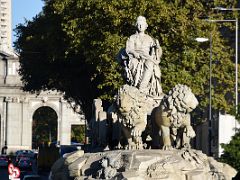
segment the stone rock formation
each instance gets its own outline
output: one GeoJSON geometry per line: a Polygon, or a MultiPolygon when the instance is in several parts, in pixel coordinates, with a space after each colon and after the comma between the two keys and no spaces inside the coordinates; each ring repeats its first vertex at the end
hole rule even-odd
{"type": "Polygon", "coordinates": [[[51,180],[65,180],[72,179],[76,180],[101,179],[109,179],[118,180],[122,179],[131,180],[146,180],[148,179],[165,180],[230,180],[238,173],[233,168],[226,164],[218,162],[211,157],[209,157],[200,151],[189,149],[176,150],[122,150],[110,151],[95,153],[87,153],[83,155],[82,151],[71,153],[60,159],[52,166],[51,180]]]}

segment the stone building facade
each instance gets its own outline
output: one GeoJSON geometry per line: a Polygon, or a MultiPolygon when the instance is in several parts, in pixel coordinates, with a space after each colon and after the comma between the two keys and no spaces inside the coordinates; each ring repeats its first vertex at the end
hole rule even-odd
{"type": "Polygon", "coordinates": [[[12,4],[11,0],[0,0],[0,47],[1,49],[5,48],[10,48],[11,46],[11,36],[12,28],[11,24],[12,22],[11,17],[12,19],[11,2],[12,4]]]}
{"type": "Polygon", "coordinates": [[[19,149],[31,149],[32,145],[32,125],[34,112],[41,107],[49,107],[53,109],[56,113],[58,118],[57,121],[57,141],[59,141],[61,145],[69,145],[71,142],[71,125],[85,125],[85,119],[84,115],[74,112],[70,104],[64,100],[62,94],[58,92],[52,91],[44,91],[39,94],[32,94],[25,92],[21,90],[22,84],[20,77],[17,71],[19,67],[19,61],[18,57],[5,53],[0,51],[0,149],[6,144],[8,148],[8,152],[13,151],[19,149]]]}

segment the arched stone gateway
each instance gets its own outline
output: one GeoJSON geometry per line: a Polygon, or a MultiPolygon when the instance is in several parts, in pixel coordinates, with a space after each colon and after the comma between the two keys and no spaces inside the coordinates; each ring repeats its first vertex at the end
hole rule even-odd
{"type": "Polygon", "coordinates": [[[58,124],[58,118],[57,114],[55,110],[48,106],[41,106],[43,107],[39,107],[34,113],[32,119],[33,117],[32,126],[32,148],[35,149],[47,142],[57,142],[57,138],[58,130],[57,132],[58,124]]]}
{"type": "Polygon", "coordinates": [[[17,72],[19,65],[19,59],[14,56],[5,53],[0,51],[0,113],[1,117],[0,122],[0,149],[6,144],[8,148],[8,152],[14,151],[18,149],[32,149],[32,130],[33,116],[36,111],[37,110],[42,107],[49,107],[55,111],[57,115],[57,139],[62,145],[66,145],[70,144],[71,140],[71,125],[85,125],[85,116],[75,112],[69,104],[69,103],[64,100],[62,94],[56,91],[42,91],[39,95],[33,94],[28,93],[21,90],[22,84],[20,77],[17,72]]]}

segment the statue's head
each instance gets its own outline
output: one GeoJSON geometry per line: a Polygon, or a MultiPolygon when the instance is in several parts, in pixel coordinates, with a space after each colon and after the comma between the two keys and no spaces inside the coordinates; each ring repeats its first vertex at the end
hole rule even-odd
{"type": "Polygon", "coordinates": [[[143,32],[147,29],[148,25],[146,21],[146,18],[143,16],[138,16],[136,24],[136,26],[139,32],[143,32]]]}

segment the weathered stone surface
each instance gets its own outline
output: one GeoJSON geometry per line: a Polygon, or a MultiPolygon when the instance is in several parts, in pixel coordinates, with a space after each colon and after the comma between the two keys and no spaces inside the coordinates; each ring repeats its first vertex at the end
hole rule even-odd
{"type": "Polygon", "coordinates": [[[228,180],[232,179],[237,173],[235,169],[223,163],[218,162],[212,158],[207,156],[200,151],[184,149],[180,150],[127,150],[109,151],[98,153],[87,153],[77,159],[74,162],[67,159],[72,158],[73,154],[67,157],[63,160],[59,160],[52,168],[52,179],[57,180],[58,176],[73,178],[77,180],[84,179],[123,179],[132,180],[139,179],[137,180],[145,179],[176,180],[220,180],[218,179],[228,180]],[[73,162],[66,166],[66,161],[73,162]],[[62,162],[62,166],[58,164],[62,162]],[[64,171],[66,174],[62,175],[64,171]]]}
{"type": "Polygon", "coordinates": [[[65,160],[64,158],[61,158],[57,160],[52,167],[51,170],[50,178],[53,180],[67,180],[69,179],[69,175],[67,166],[64,164],[65,160]]]}
{"type": "Polygon", "coordinates": [[[80,170],[86,162],[87,159],[85,158],[80,158],[78,159],[68,166],[69,172],[70,177],[74,177],[79,176],[81,175],[81,171],[80,170]]]}
{"type": "Polygon", "coordinates": [[[73,153],[66,154],[64,157],[66,157],[65,164],[68,165],[72,163],[78,159],[78,158],[83,156],[84,155],[84,151],[83,150],[79,150],[73,153]]]}
{"type": "Polygon", "coordinates": [[[54,164],[51,169],[51,172],[54,173],[60,170],[64,169],[64,160],[65,159],[61,158],[57,160],[54,164]]]}

